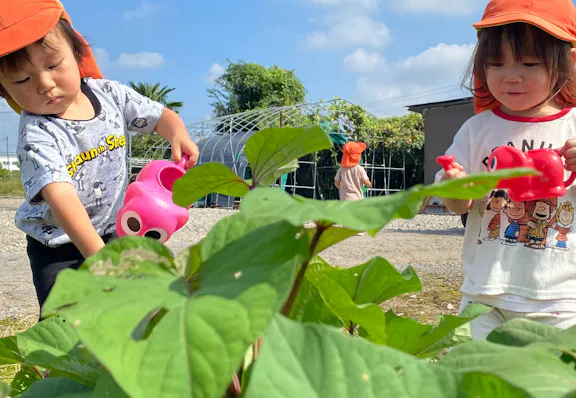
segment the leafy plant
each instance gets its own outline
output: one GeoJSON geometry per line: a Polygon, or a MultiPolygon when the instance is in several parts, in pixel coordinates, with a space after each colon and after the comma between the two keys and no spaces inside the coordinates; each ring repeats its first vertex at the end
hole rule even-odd
{"type": "MultiPolygon", "coordinates": [[[[392,219],[414,217],[425,197],[480,198],[501,179],[534,173],[525,169],[483,173],[431,186],[420,185],[403,192],[354,202],[331,201],[321,202],[290,195],[266,185],[304,154],[329,148],[333,144],[319,127],[262,130],[249,139],[245,151],[251,164],[253,180],[247,181],[214,164],[202,164],[191,170],[174,185],[174,201],[184,206],[211,192],[244,196],[239,212],[220,220],[202,240],[174,257],[168,248],[149,238],[126,237],[112,241],[76,270],[62,270],[41,312],[48,318],[25,332],[0,340],[0,364],[20,363],[23,368],[11,384],[13,397],[220,397],[224,396],[267,397],[354,397],[571,396],[576,390],[573,330],[563,331],[526,321],[509,322],[492,333],[487,341],[471,341],[461,333],[462,326],[491,308],[470,304],[460,316],[443,316],[432,326],[382,310],[379,305],[396,296],[420,290],[422,285],[411,266],[400,272],[380,256],[349,269],[334,268],[321,258],[322,251],[362,230],[374,236],[392,219]],[[438,361],[430,361],[448,346],[453,349],[438,361]]],[[[6,386],[0,386],[0,394],[5,394],[6,386]]]]}

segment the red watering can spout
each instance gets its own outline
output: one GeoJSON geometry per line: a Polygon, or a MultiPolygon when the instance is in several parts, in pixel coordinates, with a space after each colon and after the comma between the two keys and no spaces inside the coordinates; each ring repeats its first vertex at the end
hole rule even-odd
{"type": "Polygon", "coordinates": [[[453,169],[454,167],[453,162],[454,164],[455,157],[452,155],[442,155],[444,156],[439,156],[436,158],[436,162],[442,166],[445,172],[446,171],[453,169]]]}

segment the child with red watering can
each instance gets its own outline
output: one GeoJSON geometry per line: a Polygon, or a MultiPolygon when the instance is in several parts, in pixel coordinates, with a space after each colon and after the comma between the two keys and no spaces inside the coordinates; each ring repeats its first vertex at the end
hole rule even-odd
{"type": "Polygon", "coordinates": [[[118,82],[103,79],[88,44],[72,26],[70,19],[59,0],[0,0],[0,93],[21,116],[17,149],[26,200],[17,212],[15,223],[27,236],[27,248],[39,304],[44,303],[60,269],[78,268],[85,258],[99,251],[115,234],[116,214],[123,204],[127,181],[126,146],[128,132],[149,133],[156,131],[170,142],[174,160],[179,162],[183,154],[190,155],[185,167],[192,167],[198,158],[198,149],[189,137],[183,122],[177,114],[118,82]]]}
{"type": "Polygon", "coordinates": [[[469,174],[518,166],[534,168],[542,173],[540,177],[521,180],[507,179],[481,200],[456,200],[445,198],[444,203],[453,212],[468,215],[462,254],[464,270],[461,310],[469,303],[475,302],[493,306],[493,310],[471,321],[473,339],[483,339],[496,327],[513,318],[526,318],[562,328],[576,326],[576,241],[573,212],[565,211],[560,218],[561,209],[573,209],[576,204],[576,190],[572,184],[574,177],[570,172],[576,171],[576,58],[576,9],[571,0],[491,0],[486,7],[482,20],[473,26],[477,29],[478,41],[471,64],[470,72],[476,115],[466,121],[457,133],[445,156],[438,159],[444,169],[438,172],[436,180],[441,181],[463,177],[469,174]]]}

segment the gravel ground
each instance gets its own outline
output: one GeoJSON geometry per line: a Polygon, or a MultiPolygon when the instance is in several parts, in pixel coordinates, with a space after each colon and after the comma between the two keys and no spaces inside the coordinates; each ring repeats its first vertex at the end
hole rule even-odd
{"type": "MultiPolygon", "coordinates": [[[[429,314],[433,317],[442,313],[453,313],[458,306],[457,289],[462,277],[460,262],[460,249],[464,230],[459,217],[430,215],[419,215],[411,220],[393,220],[374,239],[368,235],[353,237],[323,252],[322,257],[333,265],[348,267],[360,264],[376,256],[384,257],[401,270],[408,265],[414,266],[425,287],[423,292],[392,303],[395,310],[410,311],[416,316],[429,314]]],[[[0,198],[0,262],[3,268],[0,274],[0,319],[36,316],[38,309],[26,252],[25,235],[14,226],[14,216],[22,198],[0,198]]],[[[167,245],[175,253],[200,240],[220,218],[233,214],[233,211],[218,209],[190,209],[190,219],[186,226],[173,235],[167,245]]]]}

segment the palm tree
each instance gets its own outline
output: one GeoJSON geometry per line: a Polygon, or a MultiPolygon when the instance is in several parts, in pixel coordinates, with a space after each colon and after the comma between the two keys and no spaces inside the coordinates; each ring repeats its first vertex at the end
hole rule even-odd
{"type": "Polygon", "coordinates": [[[173,88],[169,88],[165,85],[164,87],[160,88],[160,84],[159,82],[154,85],[147,83],[138,82],[137,84],[131,81],[129,83],[132,88],[138,93],[147,97],[154,101],[162,103],[165,107],[174,111],[178,113],[183,106],[183,102],[179,101],[169,101],[168,94],[176,89],[173,88]]]}

